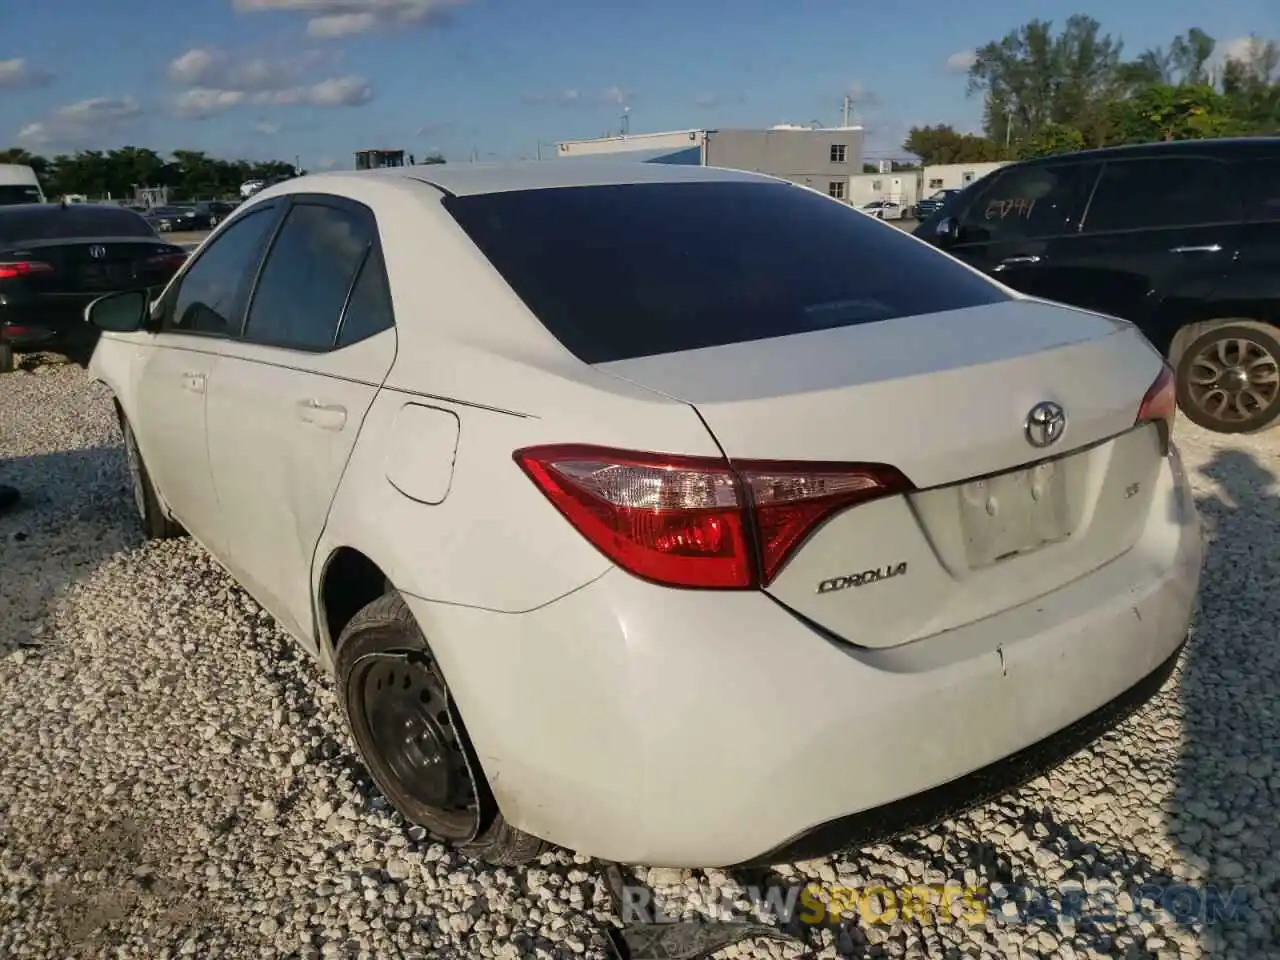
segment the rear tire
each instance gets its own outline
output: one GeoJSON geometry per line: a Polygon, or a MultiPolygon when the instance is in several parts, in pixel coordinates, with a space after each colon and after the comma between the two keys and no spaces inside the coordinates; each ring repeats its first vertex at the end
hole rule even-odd
{"type": "Polygon", "coordinates": [[[16,357],[12,349],[8,344],[0,343],[0,373],[8,373],[13,372],[16,368],[16,357]]]}
{"type": "Polygon", "coordinates": [[[160,502],[136,442],[136,438],[126,417],[120,415],[120,428],[123,436],[131,489],[145,537],[149,539],[170,539],[184,535],[184,529],[166,514],[160,502]]]}
{"type": "Polygon", "coordinates": [[[335,665],[348,723],[368,771],[387,800],[408,820],[466,855],[496,865],[515,866],[530,862],[551,848],[549,844],[508,824],[498,808],[440,670],[418,625],[400,595],[393,590],[367,605],[353,617],[338,638],[335,665]]]}
{"type": "Polygon", "coordinates": [[[1189,420],[1210,431],[1226,434],[1241,434],[1257,432],[1272,426],[1280,416],[1280,331],[1270,325],[1242,320],[1211,328],[1189,344],[1177,359],[1176,388],[1178,406],[1189,420]]]}

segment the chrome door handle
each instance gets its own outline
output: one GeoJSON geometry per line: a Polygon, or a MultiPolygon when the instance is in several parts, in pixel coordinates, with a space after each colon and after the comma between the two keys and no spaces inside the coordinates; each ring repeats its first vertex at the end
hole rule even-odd
{"type": "Polygon", "coordinates": [[[309,399],[298,402],[296,406],[297,414],[301,421],[328,430],[339,431],[343,429],[346,423],[347,413],[345,407],[338,405],[326,405],[315,399],[309,399]]]}
{"type": "Polygon", "coordinates": [[[1170,252],[1177,254],[1194,253],[1215,253],[1219,252],[1223,249],[1221,245],[1216,243],[1209,245],[1202,245],[1180,246],[1171,249],[1170,252]]]}
{"type": "Polygon", "coordinates": [[[203,393],[205,388],[206,379],[204,374],[191,372],[183,373],[182,382],[184,389],[197,393],[203,393]]]}
{"type": "Polygon", "coordinates": [[[998,272],[1012,265],[1040,263],[1042,258],[1038,255],[1022,255],[1005,258],[993,268],[993,272],[998,272]]]}

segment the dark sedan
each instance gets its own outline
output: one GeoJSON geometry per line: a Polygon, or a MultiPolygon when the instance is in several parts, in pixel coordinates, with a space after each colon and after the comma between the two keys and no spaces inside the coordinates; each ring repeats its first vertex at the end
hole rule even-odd
{"type": "Polygon", "coordinates": [[[195,206],[162,206],[153,208],[145,215],[147,220],[157,232],[185,232],[209,230],[214,225],[210,211],[200,209],[195,206]]]}
{"type": "Polygon", "coordinates": [[[28,204],[0,208],[0,372],[12,368],[14,351],[52,350],[83,364],[88,363],[97,335],[83,317],[84,306],[103,294],[119,290],[161,288],[187,259],[188,253],[180,247],[164,242],[140,215],[117,206],[28,204]]]}

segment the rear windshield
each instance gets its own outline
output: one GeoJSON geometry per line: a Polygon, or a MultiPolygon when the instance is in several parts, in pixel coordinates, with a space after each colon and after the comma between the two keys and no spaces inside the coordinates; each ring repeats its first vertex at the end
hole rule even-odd
{"type": "Polygon", "coordinates": [[[154,231],[144,219],[132,211],[113,207],[93,207],[73,204],[65,207],[58,205],[42,205],[26,207],[13,207],[0,210],[0,243],[98,237],[155,237],[154,231]]]}
{"type": "Polygon", "coordinates": [[[787,184],[701,181],[544,189],[447,198],[444,205],[523,301],[559,341],[584,362],[599,363],[735,343],[1002,302],[1009,299],[998,287],[928,246],[816,192],[787,184]]]}
{"type": "Polygon", "coordinates": [[[40,203],[42,199],[38,188],[34,185],[25,185],[3,184],[0,188],[0,206],[35,203],[40,203]]]}

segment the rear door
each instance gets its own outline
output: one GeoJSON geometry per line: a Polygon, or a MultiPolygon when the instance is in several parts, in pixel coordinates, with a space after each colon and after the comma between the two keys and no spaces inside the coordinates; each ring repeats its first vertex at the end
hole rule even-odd
{"type": "Polygon", "coordinates": [[[214,483],[222,507],[233,572],[269,610],[299,638],[312,637],[310,577],[312,557],[327,519],[329,508],[365,415],[395,358],[396,342],[389,292],[374,215],[366,206],[339,198],[309,195],[296,197],[268,254],[252,298],[242,336],[224,345],[209,393],[209,447],[214,483]]]}
{"type": "Polygon", "coordinates": [[[1190,306],[1207,300],[1232,269],[1240,246],[1241,196],[1238,166],[1214,158],[1177,156],[1108,161],[1095,188],[1079,235],[1051,243],[1047,258],[1058,286],[1054,299],[1117,316],[1135,323],[1163,352],[1190,306]]]}

